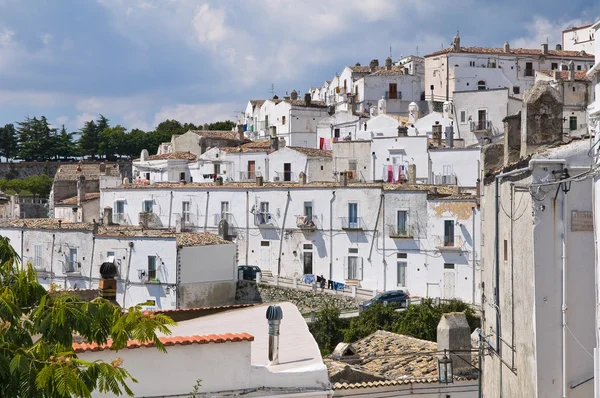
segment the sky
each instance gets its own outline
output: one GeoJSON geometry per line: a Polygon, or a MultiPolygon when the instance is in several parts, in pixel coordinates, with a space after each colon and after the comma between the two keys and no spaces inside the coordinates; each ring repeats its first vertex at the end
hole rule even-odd
{"type": "Polygon", "coordinates": [[[148,131],[167,118],[198,124],[230,119],[236,121],[250,99],[271,98],[271,87],[280,96],[295,89],[301,93],[330,79],[345,66],[360,62],[365,66],[373,57],[383,61],[391,52],[394,59],[408,55],[423,55],[449,45],[458,29],[463,46],[501,47],[506,40],[513,47],[539,48],[547,40],[552,48],[561,41],[561,29],[593,22],[600,17],[600,2],[596,0],[388,0],[9,0],[0,0],[0,124],[11,123],[30,117],[44,115],[56,126],[65,125],[69,131],[78,131],[85,122],[103,114],[116,124],[148,131]]]}

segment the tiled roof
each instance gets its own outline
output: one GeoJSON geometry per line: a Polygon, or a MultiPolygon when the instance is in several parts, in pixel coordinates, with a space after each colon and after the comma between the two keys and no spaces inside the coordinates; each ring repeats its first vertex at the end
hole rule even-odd
{"type": "Polygon", "coordinates": [[[253,106],[257,106],[260,107],[264,104],[265,100],[250,100],[250,102],[253,106]]]}
{"type": "Polygon", "coordinates": [[[241,145],[237,147],[221,147],[220,150],[227,153],[234,153],[257,152],[267,152],[271,149],[270,146],[270,139],[260,139],[262,140],[257,140],[246,143],[241,145]]]}
{"type": "Polygon", "coordinates": [[[288,103],[294,106],[300,107],[321,108],[327,108],[328,106],[322,101],[311,101],[309,105],[303,100],[297,100],[285,99],[282,101],[288,103]]]}
{"type": "Polygon", "coordinates": [[[309,157],[314,157],[331,158],[332,156],[332,151],[330,150],[325,150],[313,148],[297,147],[293,147],[289,146],[285,148],[288,148],[303,154],[309,157]]]}
{"type": "Polygon", "coordinates": [[[365,65],[367,66],[348,66],[348,67],[352,72],[357,73],[371,74],[371,69],[369,65],[365,65]]]}
{"type": "Polygon", "coordinates": [[[33,219],[18,219],[5,221],[0,224],[0,228],[18,228],[41,229],[53,229],[76,230],[91,230],[93,225],[86,223],[73,223],[66,220],[62,220],[51,218],[43,218],[37,219],[31,218],[33,219]]]}
{"type": "MultiPolygon", "coordinates": [[[[337,383],[333,384],[333,390],[345,390],[358,389],[382,387],[397,386],[410,384],[435,383],[439,383],[439,378],[437,377],[414,378],[410,378],[398,380],[375,381],[371,382],[353,383],[337,383]]],[[[454,381],[463,381],[476,380],[478,375],[472,374],[474,375],[462,376],[455,376],[454,381]]]]}
{"type": "Polygon", "coordinates": [[[258,140],[255,140],[241,145],[240,147],[245,148],[270,148],[270,140],[268,139],[262,139],[258,140]]]}
{"type": "MultiPolygon", "coordinates": [[[[77,196],[75,196],[63,200],[58,202],[56,205],[60,206],[61,205],[76,205],[77,203],[77,196]]],[[[101,198],[100,197],[100,193],[98,192],[94,192],[92,193],[86,193],[85,196],[85,202],[93,200],[101,198]]]]}
{"type": "MultiPolygon", "coordinates": [[[[161,337],[159,339],[164,346],[166,346],[200,344],[217,343],[234,342],[249,341],[249,342],[254,341],[254,337],[246,333],[239,333],[235,334],[230,333],[218,335],[215,334],[202,336],[195,335],[195,336],[161,337]]],[[[73,343],[73,349],[75,353],[102,351],[111,348],[112,342],[104,344],[88,343],[73,343]]],[[[133,349],[143,347],[154,347],[155,343],[151,341],[143,343],[135,340],[129,340],[126,347],[128,349],[133,349]]]]}
{"type": "Polygon", "coordinates": [[[385,115],[398,121],[402,123],[408,123],[408,117],[401,116],[389,114],[385,114],[385,115]]]}
{"type": "MultiPolygon", "coordinates": [[[[584,81],[591,82],[592,80],[587,75],[587,71],[575,71],[575,81],[584,81]]],[[[569,76],[569,71],[558,71],[560,80],[568,81],[570,79],[569,76]]],[[[554,72],[556,71],[550,70],[538,70],[537,73],[552,77],[554,77],[554,72]]]]}
{"type": "Polygon", "coordinates": [[[369,76],[397,76],[404,75],[404,71],[403,68],[396,67],[392,67],[391,71],[386,69],[387,68],[380,69],[375,72],[368,75],[369,76]]]}
{"type": "MultiPolygon", "coordinates": [[[[55,180],[76,180],[79,175],[83,174],[87,180],[98,180],[100,175],[100,163],[72,163],[68,164],[62,164],[58,169],[55,175],[55,180]],[[80,167],[81,171],[76,170],[80,167]]],[[[116,169],[109,171],[114,175],[119,175],[118,163],[105,163],[106,169],[116,169]]]]}
{"type": "MultiPolygon", "coordinates": [[[[452,53],[467,53],[480,54],[503,55],[525,55],[538,56],[542,55],[541,49],[510,48],[510,52],[505,52],[503,48],[472,47],[461,47],[461,51],[455,51],[452,46],[448,48],[444,49],[425,55],[425,58],[452,53]]],[[[567,58],[587,58],[591,60],[594,60],[594,55],[580,52],[578,51],[556,50],[548,50],[548,56],[567,58]]]]}
{"type": "Polygon", "coordinates": [[[209,307],[185,308],[175,309],[163,310],[159,310],[147,311],[149,312],[165,314],[167,315],[173,313],[189,312],[200,311],[207,311],[216,309],[221,310],[233,309],[244,308],[254,306],[254,304],[236,304],[234,305],[215,306],[209,307]]]}
{"type": "MultiPolygon", "coordinates": [[[[190,152],[172,152],[174,153],[158,154],[149,156],[146,160],[176,160],[174,159],[183,160],[194,161],[197,159],[197,155],[193,154],[190,152]]],[[[136,161],[140,161],[140,159],[136,159],[136,161]]]]}
{"type": "Polygon", "coordinates": [[[569,32],[582,29],[588,28],[592,26],[593,26],[593,24],[589,24],[587,25],[576,27],[574,27],[570,29],[564,30],[561,32],[564,33],[569,32]]]}
{"type": "Polygon", "coordinates": [[[222,131],[200,130],[190,130],[194,133],[202,137],[217,139],[232,140],[239,141],[237,132],[231,131],[222,131]]]}

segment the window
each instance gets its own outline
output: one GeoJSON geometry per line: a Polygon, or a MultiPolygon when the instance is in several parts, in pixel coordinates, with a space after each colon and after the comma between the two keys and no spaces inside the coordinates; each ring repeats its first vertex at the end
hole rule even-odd
{"type": "Polygon", "coordinates": [[[344,79],[344,83],[343,88],[344,86],[344,92],[343,92],[344,94],[347,93],[347,81],[348,80],[344,79]]]}
{"type": "MultiPolygon", "coordinates": [[[[312,275],[313,273],[313,253],[312,251],[303,251],[302,256],[303,254],[303,271],[304,275],[312,275]]],[[[309,246],[311,246],[310,250],[312,249],[312,245],[309,246]]]]}
{"type": "Polygon", "coordinates": [[[466,119],[466,113],[465,111],[461,111],[461,114],[460,119],[461,123],[465,123],[466,119]]]}
{"type": "Polygon", "coordinates": [[[43,268],[42,250],[42,246],[41,244],[38,244],[34,245],[34,260],[33,264],[36,269],[40,269],[43,268]]]}
{"type": "Polygon", "coordinates": [[[395,83],[389,83],[389,90],[388,99],[398,99],[397,84],[395,83]]]}
{"type": "Polygon", "coordinates": [[[551,70],[558,70],[558,63],[552,63],[551,66],[551,70]]]}
{"type": "Polygon", "coordinates": [[[313,202],[304,202],[304,216],[306,217],[307,221],[307,222],[311,222],[311,221],[313,217],[313,202]]]}
{"type": "Polygon", "coordinates": [[[561,64],[561,70],[564,71],[568,71],[569,69],[568,70],[568,65],[563,64],[562,66],[561,64]]]}
{"type": "Polygon", "coordinates": [[[72,248],[70,249],[69,250],[69,254],[66,263],[66,272],[74,272],[78,270],[78,250],[73,248],[72,248]]]}
{"type": "Polygon", "coordinates": [[[474,67],[475,67],[475,61],[470,61],[469,64],[469,66],[474,67]]]}
{"type": "Polygon", "coordinates": [[[179,179],[180,181],[184,181],[186,180],[185,177],[185,172],[181,172],[180,175],[179,179]]]}
{"type": "Polygon", "coordinates": [[[574,85],[572,88],[573,93],[574,92],[576,92],[576,88],[574,85]]]}
{"type": "Polygon", "coordinates": [[[450,246],[450,247],[454,246],[454,220],[445,220],[444,223],[444,246],[450,246]]]}
{"type": "Polygon", "coordinates": [[[149,199],[151,200],[144,200],[143,203],[143,207],[142,211],[146,213],[152,213],[153,211],[153,200],[149,199]]]}
{"type": "Polygon", "coordinates": [[[125,205],[125,201],[123,200],[118,200],[114,202],[116,203],[115,204],[113,212],[113,222],[117,223],[121,223],[123,222],[125,218],[124,209],[125,205]]]}
{"type": "Polygon", "coordinates": [[[255,167],[255,161],[248,161],[247,168],[247,174],[248,172],[247,178],[253,180],[256,178],[255,167]]]}
{"type": "Polygon", "coordinates": [[[527,77],[531,77],[534,76],[533,65],[533,63],[531,62],[526,62],[525,72],[525,76],[527,77]]]}
{"type": "Polygon", "coordinates": [[[191,214],[190,209],[191,209],[190,202],[188,201],[183,201],[182,204],[182,217],[184,222],[190,222],[191,218],[191,214]]]}
{"type": "Polygon", "coordinates": [[[148,171],[146,174],[145,172],[146,180],[148,180],[149,182],[150,178],[150,174],[148,171]]]}
{"type": "Polygon", "coordinates": [[[406,285],[406,278],[407,262],[404,260],[398,260],[397,263],[397,285],[403,287],[407,286],[406,285]]]}
{"type": "Polygon", "coordinates": [[[358,248],[349,248],[349,253],[353,254],[357,254],[358,252],[358,248]]]}
{"type": "Polygon", "coordinates": [[[221,204],[221,217],[222,221],[223,219],[230,223],[230,209],[229,202],[227,201],[222,201],[221,204]]]}
{"type": "Polygon", "coordinates": [[[334,130],[334,138],[339,138],[340,136],[340,130],[341,129],[337,128],[335,129],[334,130]]]}
{"type": "Polygon", "coordinates": [[[357,171],[357,160],[349,160],[348,165],[348,170],[351,171],[357,171]]]}
{"type": "Polygon", "coordinates": [[[214,163],[213,166],[213,174],[217,175],[222,173],[221,172],[220,163],[214,163]]]}
{"type": "Polygon", "coordinates": [[[570,116],[569,119],[569,130],[572,131],[577,129],[577,116],[570,116]]]}
{"type": "Polygon", "coordinates": [[[285,125],[286,123],[286,117],[284,116],[282,116],[282,125],[285,125]]]}
{"type": "Polygon", "coordinates": [[[264,247],[268,247],[270,246],[270,242],[268,241],[261,241],[261,246],[264,247]]]}
{"type": "Polygon", "coordinates": [[[306,250],[312,250],[313,246],[313,245],[309,243],[307,244],[303,244],[303,249],[306,250]]]}
{"type": "Polygon", "coordinates": [[[455,264],[451,263],[444,263],[444,269],[455,269],[455,264]]]}
{"type": "Polygon", "coordinates": [[[577,65],[577,70],[580,71],[582,70],[582,66],[581,65],[577,65]]]}
{"type": "Polygon", "coordinates": [[[407,235],[407,211],[403,210],[399,210],[397,213],[397,234],[403,236],[407,235]]]}
{"type": "Polygon", "coordinates": [[[156,279],[157,275],[156,262],[156,256],[148,256],[148,273],[147,271],[148,279],[151,280],[156,279]]]}
{"type": "Polygon", "coordinates": [[[358,203],[349,203],[348,206],[348,227],[351,228],[357,228],[359,227],[358,216],[358,203]]]}
{"type": "Polygon", "coordinates": [[[513,94],[520,94],[520,86],[513,86],[513,94]]]}
{"type": "Polygon", "coordinates": [[[478,90],[486,90],[486,82],[482,80],[478,81],[478,90]]]}
{"type": "Polygon", "coordinates": [[[291,167],[291,163],[284,163],[283,180],[284,181],[292,181],[292,174],[291,167]]]}
{"type": "Polygon", "coordinates": [[[269,202],[260,202],[259,207],[259,212],[257,217],[258,219],[259,224],[267,224],[270,218],[269,213],[269,202]]]}
{"type": "Polygon", "coordinates": [[[362,280],[362,257],[358,257],[358,248],[349,248],[349,255],[346,259],[345,274],[345,280],[362,280]]]}
{"type": "Polygon", "coordinates": [[[504,262],[507,262],[508,260],[508,241],[505,239],[503,243],[504,243],[504,262]]]}

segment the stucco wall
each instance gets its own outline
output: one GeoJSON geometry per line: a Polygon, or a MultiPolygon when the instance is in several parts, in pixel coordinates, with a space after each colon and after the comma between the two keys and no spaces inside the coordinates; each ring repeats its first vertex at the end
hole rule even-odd
{"type": "Polygon", "coordinates": [[[462,187],[475,187],[479,177],[480,165],[479,167],[480,155],[480,148],[459,148],[449,149],[430,150],[429,154],[431,161],[431,173],[435,175],[443,175],[445,170],[450,169],[456,176],[458,185],[462,187]]]}
{"type": "Polygon", "coordinates": [[[236,253],[236,244],[228,244],[204,246],[184,247],[180,249],[180,260],[179,281],[188,283],[199,282],[208,282],[235,281],[237,278],[236,253]],[[215,264],[219,265],[217,268],[215,264]]]}

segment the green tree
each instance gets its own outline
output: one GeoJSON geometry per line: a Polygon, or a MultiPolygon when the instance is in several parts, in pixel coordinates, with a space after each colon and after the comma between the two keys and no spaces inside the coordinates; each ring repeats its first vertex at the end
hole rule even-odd
{"type": "Polygon", "coordinates": [[[392,331],[394,323],[402,316],[402,313],[396,311],[396,307],[392,305],[385,305],[377,303],[361,312],[359,316],[352,319],[349,326],[344,332],[344,342],[353,342],[369,335],[379,330],[392,331]]]}
{"type": "Polygon", "coordinates": [[[99,113],[99,117],[96,121],[96,126],[98,133],[99,134],[107,128],[110,127],[109,123],[109,119],[107,119],[104,115],[100,114],[99,113]]]}
{"type": "Polygon", "coordinates": [[[89,342],[104,344],[112,340],[112,348],[117,351],[126,347],[128,340],[133,339],[143,342],[152,341],[160,351],[165,351],[165,346],[159,341],[156,331],[169,335],[169,326],[175,323],[165,315],[142,312],[138,306],[124,310],[101,298],[86,303],[65,292],[56,294],[46,291],[37,281],[37,276],[31,264],[21,264],[18,256],[11,246],[8,238],[0,236],[0,395],[4,398],[52,398],[91,397],[92,392],[134,395],[126,383],[136,382],[122,366],[122,361],[118,359],[110,363],[100,360],[92,362],[82,360],[72,351],[73,336],[77,335],[89,342]]]}
{"type": "Polygon", "coordinates": [[[75,145],[73,141],[73,133],[68,133],[64,125],[62,125],[61,129],[57,136],[57,142],[55,150],[58,157],[65,159],[76,155],[76,150],[75,145]]]}
{"type": "Polygon", "coordinates": [[[158,124],[154,131],[159,134],[166,134],[170,136],[176,134],[182,134],[188,131],[184,127],[179,121],[172,119],[168,119],[158,124]]]}
{"type": "Polygon", "coordinates": [[[97,126],[94,121],[88,121],[80,131],[79,146],[82,156],[90,156],[93,160],[99,153],[99,134],[97,126]]]}
{"type": "Polygon", "coordinates": [[[0,156],[4,157],[8,160],[14,159],[18,153],[18,143],[17,134],[13,124],[7,124],[3,127],[0,127],[0,156]]]}
{"type": "Polygon", "coordinates": [[[317,312],[315,323],[310,326],[310,330],[314,337],[321,351],[322,355],[327,355],[333,351],[338,343],[343,342],[344,328],[348,326],[347,320],[340,318],[340,310],[332,304],[327,304],[317,312]]]}
{"type": "Polygon", "coordinates": [[[121,155],[126,147],[125,143],[126,137],[126,129],[119,125],[112,127],[107,127],[102,130],[99,135],[99,152],[103,154],[108,159],[114,159],[116,155],[121,155]]]}
{"type": "Polygon", "coordinates": [[[48,143],[43,135],[42,122],[35,117],[31,118],[27,117],[23,122],[18,122],[18,130],[17,128],[19,145],[19,158],[26,160],[40,160],[44,158],[45,152],[44,145],[48,143]]]}
{"type": "Polygon", "coordinates": [[[225,121],[222,121],[209,124],[209,130],[231,131],[236,125],[233,121],[229,120],[225,121]]]}
{"type": "Polygon", "coordinates": [[[40,154],[42,160],[54,159],[58,158],[57,154],[58,138],[57,133],[57,129],[52,127],[45,116],[42,116],[39,122],[39,136],[40,144],[43,150],[44,151],[40,154]]]}
{"type": "Polygon", "coordinates": [[[45,174],[40,174],[42,175],[38,175],[27,177],[23,180],[23,188],[28,191],[36,197],[44,198],[48,198],[52,187],[53,182],[52,178],[45,174]]]}

